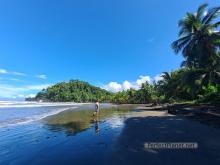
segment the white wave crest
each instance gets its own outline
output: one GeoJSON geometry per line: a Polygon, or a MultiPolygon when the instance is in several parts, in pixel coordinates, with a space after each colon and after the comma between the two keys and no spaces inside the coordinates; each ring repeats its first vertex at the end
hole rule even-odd
{"type": "Polygon", "coordinates": [[[19,118],[10,120],[9,121],[5,121],[0,123],[0,128],[11,126],[26,124],[32,122],[40,120],[49,116],[55,115],[66,110],[78,108],[76,106],[74,107],[70,107],[66,108],[58,109],[57,110],[45,113],[44,114],[34,115],[30,117],[19,118]]]}

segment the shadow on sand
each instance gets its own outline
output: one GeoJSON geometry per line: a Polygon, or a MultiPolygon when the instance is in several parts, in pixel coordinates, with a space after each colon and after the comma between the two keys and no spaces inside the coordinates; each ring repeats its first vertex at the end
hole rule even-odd
{"type": "Polygon", "coordinates": [[[109,164],[150,164],[173,165],[198,164],[202,165],[211,164],[220,164],[220,146],[219,142],[220,136],[220,130],[210,127],[207,125],[200,124],[201,120],[203,121],[203,117],[190,117],[190,120],[180,116],[164,116],[162,117],[136,117],[128,119],[125,123],[125,127],[122,132],[119,138],[112,156],[109,160],[109,164]],[[194,142],[198,143],[198,149],[149,149],[145,148],[145,144],[150,142],[194,142]]]}

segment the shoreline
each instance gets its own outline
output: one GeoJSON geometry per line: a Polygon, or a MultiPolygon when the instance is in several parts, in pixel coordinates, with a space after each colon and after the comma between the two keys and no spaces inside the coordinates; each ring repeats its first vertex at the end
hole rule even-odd
{"type": "Polygon", "coordinates": [[[91,103],[83,103],[67,102],[36,102],[20,101],[1,101],[0,104],[0,108],[16,108],[33,107],[48,107],[57,106],[61,106],[82,105],[93,104],[91,103]]]}
{"type": "Polygon", "coordinates": [[[190,115],[195,114],[193,115],[199,114],[212,115],[216,117],[220,117],[220,107],[219,105],[201,104],[184,104],[178,103],[180,104],[164,104],[153,106],[152,104],[145,106],[141,106],[136,109],[138,109],[148,111],[146,110],[151,111],[149,110],[154,111],[152,110],[159,111],[166,111],[171,114],[176,115],[190,115]]]}
{"type": "MultiPolygon", "coordinates": [[[[23,105],[19,102],[21,104],[17,105],[9,105],[0,107],[0,115],[2,111],[3,112],[7,112],[2,114],[4,115],[5,114],[10,111],[15,110],[14,113],[20,113],[20,109],[23,113],[34,110],[36,112],[31,115],[27,116],[16,117],[11,119],[6,119],[2,121],[0,119],[0,128],[12,127],[20,125],[25,125],[33,122],[37,122],[45,119],[52,116],[57,115],[65,111],[77,110],[86,109],[93,110],[93,104],[91,103],[61,103],[63,102],[58,103],[58,102],[53,104],[47,103],[43,104],[34,102],[34,104],[23,105]],[[50,111],[42,112],[41,111],[48,108],[52,109],[50,111]],[[53,107],[55,108],[53,111],[53,107]],[[37,111],[37,115],[36,113],[37,111]]],[[[104,108],[107,107],[113,107],[116,105],[110,104],[104,104],[100,105],[104,108]]]]}

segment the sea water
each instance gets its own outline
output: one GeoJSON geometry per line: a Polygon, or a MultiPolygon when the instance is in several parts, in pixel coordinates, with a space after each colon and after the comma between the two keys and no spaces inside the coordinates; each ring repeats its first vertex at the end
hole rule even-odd
{"type": "Polygon", "coordinates": [[[42,103],[36,102],[16,101],[0,101],[0,128],[9,126],[14,125],[23,124],[39,120],[48,116],[53,115],[66,110],[69,109],[77,108],[80,104],[74,103],[42,103]]]}

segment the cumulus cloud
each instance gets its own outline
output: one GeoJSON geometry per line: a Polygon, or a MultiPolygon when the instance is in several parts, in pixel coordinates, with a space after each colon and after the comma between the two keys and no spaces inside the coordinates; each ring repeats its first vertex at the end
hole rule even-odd
{"type": "Polygon", "coordinates": [[[103,86],[103,88],[107,90],[112,92],[116,92],[121,91],[122,87],[122,85],[116,82],[111,82],[108,84],[103,86]]]}
{"type": "Polygon", "coordinates": [[[154,77],[154,81],[157,82],[163,80],[162,74],[159,74],[154,77]]]}
{"type": "Polygon", "coordinates": [[[121,84],[117,82],[111,82],[106,85],[102,86],[102,88],[115,93],[116,92],[117,92],[130,89],[132,88],[133,89],[140,89],[141,85],[146,82],[151,83],[152,81],[152,79],[148,76],[139,76],[139,77],[135,82],[131,82],[127,80],[126,80],[121,84]]]}
{"type": "Polygon", "coordinates": [[[33,85],[19,86],[4,84],[0,84],[0,97],[3,98],[21,98],[25,97],[29,95],[35,95],[32,93],[36,93],[43,89],[44,89],[51,85],[52,84],[45,84],[33,85]]]}
{"type": "Polygon", "coordinates": [[[151,83],[151,79],[150,76],[140,76],[139,79],[136,80],[136,84],[139,86],[140,86],[144,83],[146,82],[151,83]]]}
{"type": "Polygon", "coordinates": [[[9,71],[5,69],[0,69],[0,74],[6,74],[18,76],[26,76],[26,74],[19,72],[13,71],[9,71]]]}
{"type": "Polygon", "coordinates": [[[132,88],[136,88],[136,86],[133,86],[135,85],[130,82],[126,80],[127,81],[124,81],[122,85],[122,89],[120,90],[124,89],[122,90],[127,90],[132,88]]]}
{"type": "Polygon", "coordinates": [[[40,79],[45,79],[43,80],[47,79],[47,76],[43,74],[35,76],[40,79]]]}

